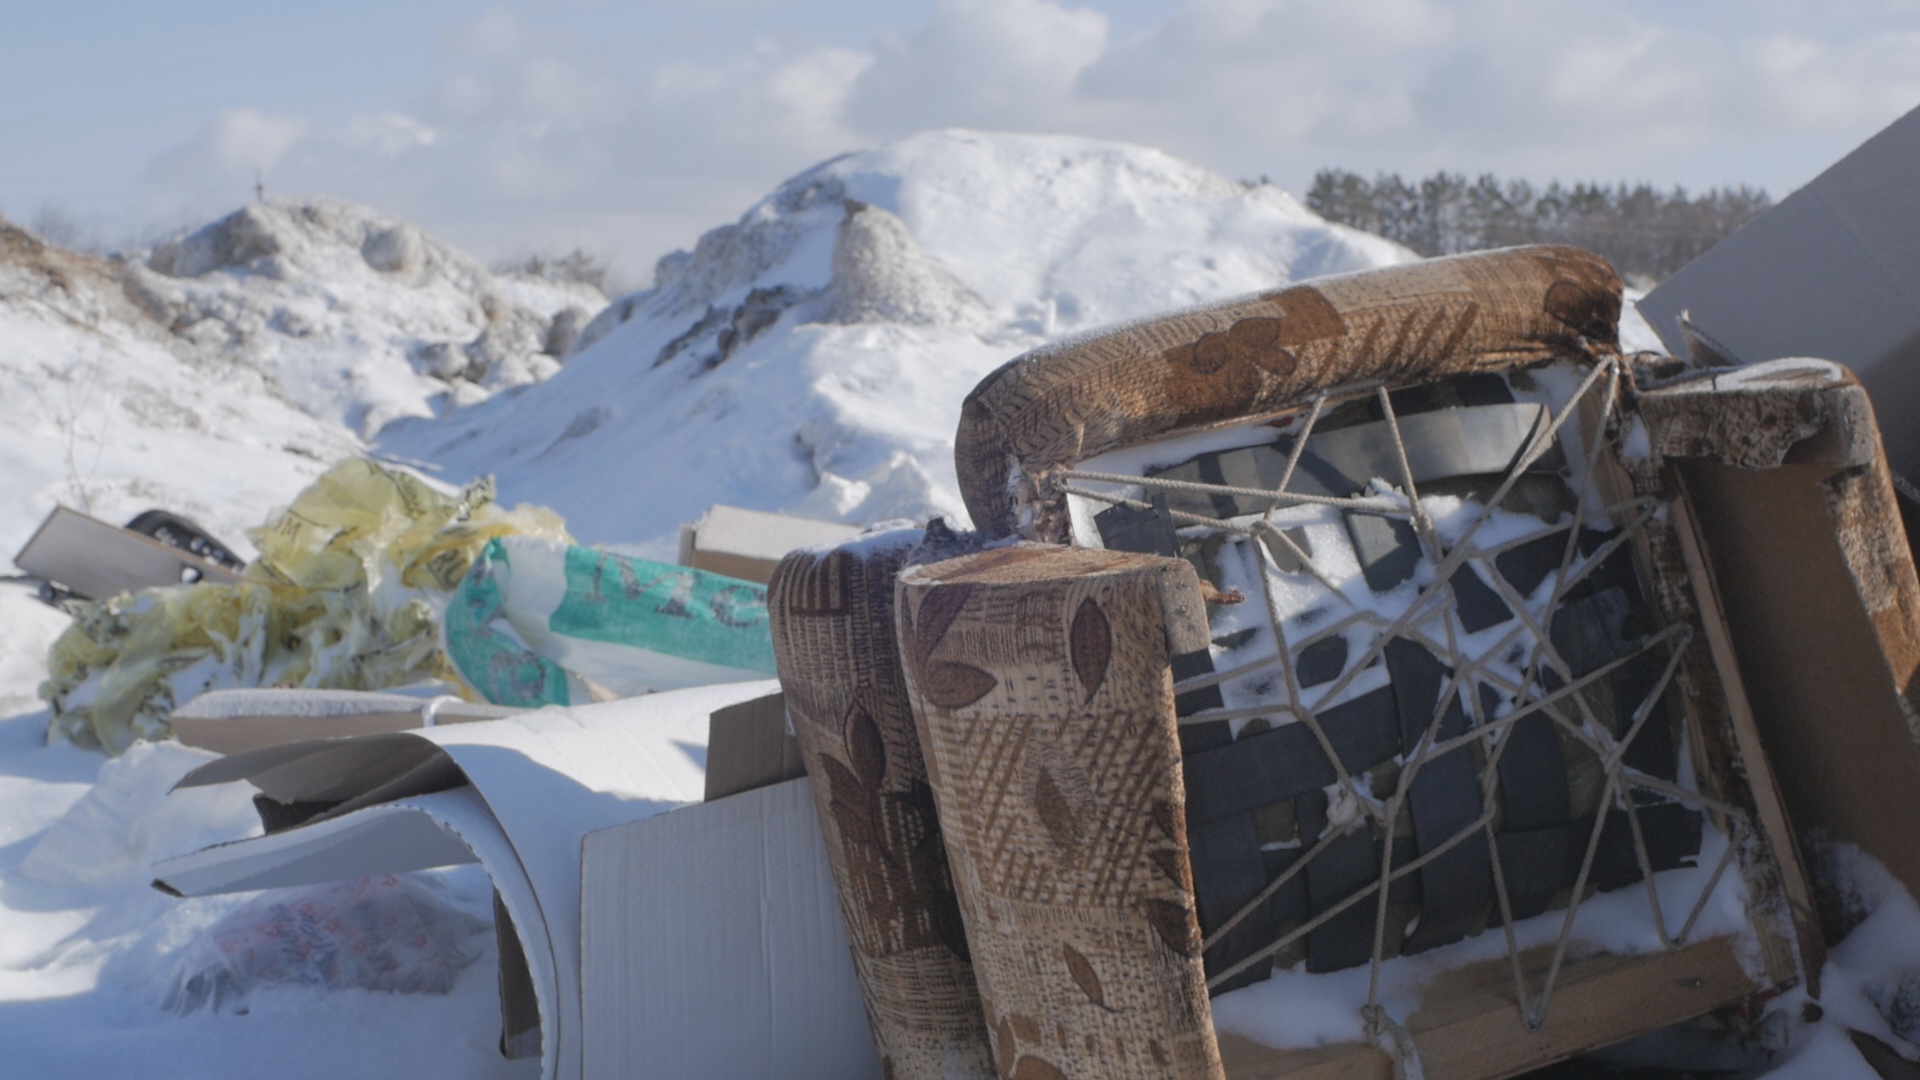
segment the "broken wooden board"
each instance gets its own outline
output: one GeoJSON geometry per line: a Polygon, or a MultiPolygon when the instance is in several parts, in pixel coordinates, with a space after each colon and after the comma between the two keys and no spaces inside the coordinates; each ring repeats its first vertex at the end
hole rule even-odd
{"type": "Polygon", "coordinates": [[[1871,406],[1859,383],[1839,365],[1802,359],[1710,373],[1639,395],[1653,453],[1679,473],[1693,507],[1703,556],[1717,582],[1733,653],[1750,691],[1753,719],[1794,824],[1857,845],[1887,866],[1909,891],[1920,895],[1920,849],[1912,841],[1920,810],[1920,588],[1871,406]]]}
{"type": "MultiPolygon", "coordinates": [[[[1427,987],[1420,1007],[1406,1022],[1426,1080],[1501,1080],[1591,1048],[1616,1042],[1733,1004],[1764,988],[1742,968],[1732,939],[1714,938],[1671,952],[1640,956],[1598,956],[1564,966],[1551,1010],[1540,1028],[1529,1030],[1522,1021],[1509,961],[1503,957],[1446,972],[1427,987]]],[[[1228,1080],[1394,1080],[1393,1061],[1374,1045],[1353,1043],[1302,1049],[1275,1049],[1229,1033],[1219,1039],[1228,1080]]],[[[1549,947],[1521,953],[1521,964],[1530,981],[1537,981],[1551,960],[1549,947]]]]}

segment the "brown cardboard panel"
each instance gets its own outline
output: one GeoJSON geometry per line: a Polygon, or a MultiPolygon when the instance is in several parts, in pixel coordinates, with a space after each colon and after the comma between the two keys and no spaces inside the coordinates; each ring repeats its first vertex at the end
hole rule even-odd
{"type": "Polygon", "coordinates": [[[770,580],[773,570],[778,565],[778,558],[765,559],[729,553],[703,550],[695,548],[683,560],[683,564],[692,568],[765,585],[770,580]]]}
{"type": "Polygon", "coordinates": [[[705,801],[711,801],[806,775],[797,740],[787,729],[784,694],[774,694],[717,710],[711,715],[705,777],[705,801]]]}
{"type": "Polygon", "coordinates": [[[1757,723],[1796,826],[1819,828],[1861,847],[1888,866],[1910,891],[1920,890],[1920,843],[1915,845],[1913,823],[1920,822],[1920,744],[1916,744],[1912,706],[1906,699],[1849,569],[1828,508],[1825,468],[1792,466],[1768,470],[1744,470],[1697,460],[1682,467],[1710,553],[1757,723]]]}
{"type": "Polygon", "coordinates": [[[769,582],[774,567],[787,552],[800,548],[840,543],[859,534],[857,526],[715,504],[700,520],[681,529],[679,561],[684,565],[762,584],[769,582]]]}

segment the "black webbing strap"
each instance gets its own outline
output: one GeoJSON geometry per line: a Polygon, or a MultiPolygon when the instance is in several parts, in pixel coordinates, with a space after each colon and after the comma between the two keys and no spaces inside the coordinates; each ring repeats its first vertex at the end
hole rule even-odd
{"type": "MultiPolygon", "coordinates": [[[[1677,778],[1677,761],[1671,724],[1664,700],[1656,700],[1645,724],[1622,754],[1622,763],[1648,776],[1670,781],[1677,778]]],[[[1621,723],[1630,723],[1632,713],[1654,692],[1667,665],[1668,659],[1663,648],[1640,654],[1610,674],[1616,702],[1620,703],[1621,723]]],[[[1656,802],[1665,796],[1636,788],[1635,797],[1656,802]]]]}
{"type": "Polygon", "coordinates": [[[1555,652],[1566,662],[1574,677],[1584,675],[1612,661],[1632,654],[1638,644],[1626,637],[1625,628],[1630,606],[1625,591],[1617,586],[1612,586],[1564,604],[1553,613],[1549,633],[1555,652]]]}
{"type": "MultiPolygon", "coordinates": [[[[1484,844],[1468,841],[1456,845],[1421,869],[1423,905],[1418,926],[1401,951],[1412,953],[1457,941],[1484,924],[1487,907],[1493,902],[1490,856],[1484,844]]],[[[1464,744],[1450,753],[1427,757],[1406,793],[1421,854],[1434,850],[1481,815],[1481,791],[1475,762],[1469,747],[1464,744]]],[[[1425,647],[1404,639],[1394,639],[1385,649],[1387,668],[1397,697],[1403,753],[1417,747],[1437,712],[1449,668],[1425,647]]],[[[1436,743],[1465,736],[1471,726],[1458,693],[1452,695],[1431,742],[1436,743]]]]}
{"type": "MultiPolygon", "coordinates": [[[[1347,833],[1323,849],[1306,865],[1311,913],[1319,915],[1377,880],[1380,868],[1378,844],[1363,831],[1347,833]]],[[[1375,906],[1362,900],[1308,933],[1306,965],[1308,972],[1328,972],[1367,963],[1371,957],[1375,906]]],[[[1303,844],[1313,845],[1327,828],[1325,793],[1317,792],[1295,801],[1303,844]]]]}
{"type": "Polygon", "coordinates": [[[1471,564],[1464,562],[1457,567],[1450,580],[1454,601],[1454,607],[1464,629],[1469,633],[1475,633],[1513,618],[1513,613],[1494,588],[1485,583],[1471,564]]]}
{"type": "MultiPolygon", "coordinates": [[[[1594,821],[1587,815],[1555,827],[1530,830],[1509,830],[1496,833],[1504,880],[1516,920],[1546,912],[1554,896],[1575,884],[1594,821]]],[[[1650,866],[1657,872],[1684,866],[1700,852],[1703,825],[1700,811],[1672,802],[1637,808],[1650,866]]],[[[1640,882],[1642,876],[1625,810],[1609,810],[1588,880],[1599,891],[1610,891],[1640,882]]],[[[1490,924],[1497,923],[1497,911],[1490,924]]]]}
{"type": "Polygon", "coordinates": [[[1417,534],[1412,524],[1405,518],[1350,510],[1342,513],[1353,549],[1367,584],[1375,592],[1386,592],[1410,578],[1423,557],[1417,534]]]}
{"type": "Polygon", "coordinates": [[[1571,815],[1570,794],[1566,767],[1552,719],[1541,713],[1534,713],[1512,722],[1502,737],[1504,745],[1497,767],[1499,790],[1503,800],[1506,828],[1520,831],[1554,827],[1565,823],[1571,815]]]}
{"type": "Polygon", "coordinates": [[[1336,678],[1344,671],[1349,651],[1348,642],[1344,635],[1336,634],[1301,649],[1294,657],[1293,666],[1298,685],[1303,688],[1321,685],[1336,678]]]}
{"type": "MultiPolygon", "coordinates": [[[[1150,509],[1116,505],[1095,514],[1094,521],[1108,550],[1144,553],[1170,558],[1180,558],[1179,540],[1166,493],[1157,493],[1152,496],[1150,509]]],[[[1223,706],[1224,700],[1218,686],[1211,686],[1181,694],[1176,700],[1176,715],[1188,715],[1223,706]]],[[[1177,681],[1211,673],[1215,670],[1209,650],[1202,649],[1172,657],[1172,676],[1177,681]]],[[[1192,743],[1217,744],[1231,740],[1224,725],[1211,735],[1188,736],[1183,730],[1183,749],[1193,749],[1192,743]]]]}
{"type": "MultiPolygon", "coordinates": [[[[1306,722],[1287,722],[1276,728],[1185,756],[1184,765],[1189,822],[1209,821],[1231,814],[1243,814],[1263,805],[1323,788],[1337,781],[1335,771],[1306,722]]],[[[1386,686],[1317,713],[1318,722],[1349,773],[1362,773],[1392,758],[1400,746],[1400,723],[1392,686],[1386,686]]]]}

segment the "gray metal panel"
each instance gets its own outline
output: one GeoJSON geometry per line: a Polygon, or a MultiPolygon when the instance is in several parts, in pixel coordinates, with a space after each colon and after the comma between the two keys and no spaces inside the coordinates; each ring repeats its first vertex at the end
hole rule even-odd
{"type": "Polygon", "coordinates": [[[1920,474],[1920,426],[1908,421],[1920,403],[1920,108],[1898,120],[1802,188],[1660,284],[1639,303],[1640,310],[1671,353],[1686,355],[1677,320],[1681,312],[1743,364],[1794,356],[1822,357],[1854,369],[1874,399],[1892,467],[1908,475],[1920,474]]]}
{"type": "Polygon", "coordinates": [[[201,581],[232,582],[242,580],[236,573],[137,533],[98,520],[66,507],[56,507],[13,561],[24,573],[60,584],[81,597],[97,599],[152,586],[181,584],[185,570],[199,571],[201,581]]]}

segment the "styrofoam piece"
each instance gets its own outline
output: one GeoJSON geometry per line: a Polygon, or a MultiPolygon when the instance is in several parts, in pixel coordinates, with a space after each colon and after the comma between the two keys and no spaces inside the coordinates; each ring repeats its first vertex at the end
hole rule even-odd
{"type": "Polygon", "coordinates": [[[713,710],[774,692],[778,683],[761,679],[570,708],[548,708],[502,719],[403,733],[320,740],[270,747],[213,761],[186,776],[183,787],[245,778],[279,801],[360,801],[440,758],[458,767],[470,786],[433,794],[403,791],[391,801],[316,817],[304,825],[164,861],[154,868],[157,885],[190,895],[352,877],[426,865],[435,858],[467,862],[452,845],[430,838],[429,824],[457,837],[489,871],[507,904],[532,974],[542,1020],[542,1076],[569,1080],[581,1076],[581,851],[585,834],[631,822],[702,799],[707,732],[713,710]]]}
{"type": "Polygon", "coordinates": [[[586,835],[582,859],[584,1058],[586,1080],[610,1080],[645,1075],[700,1080],[877,1080],[881,1073],[807,779],[800,778],[586,835]]]}

